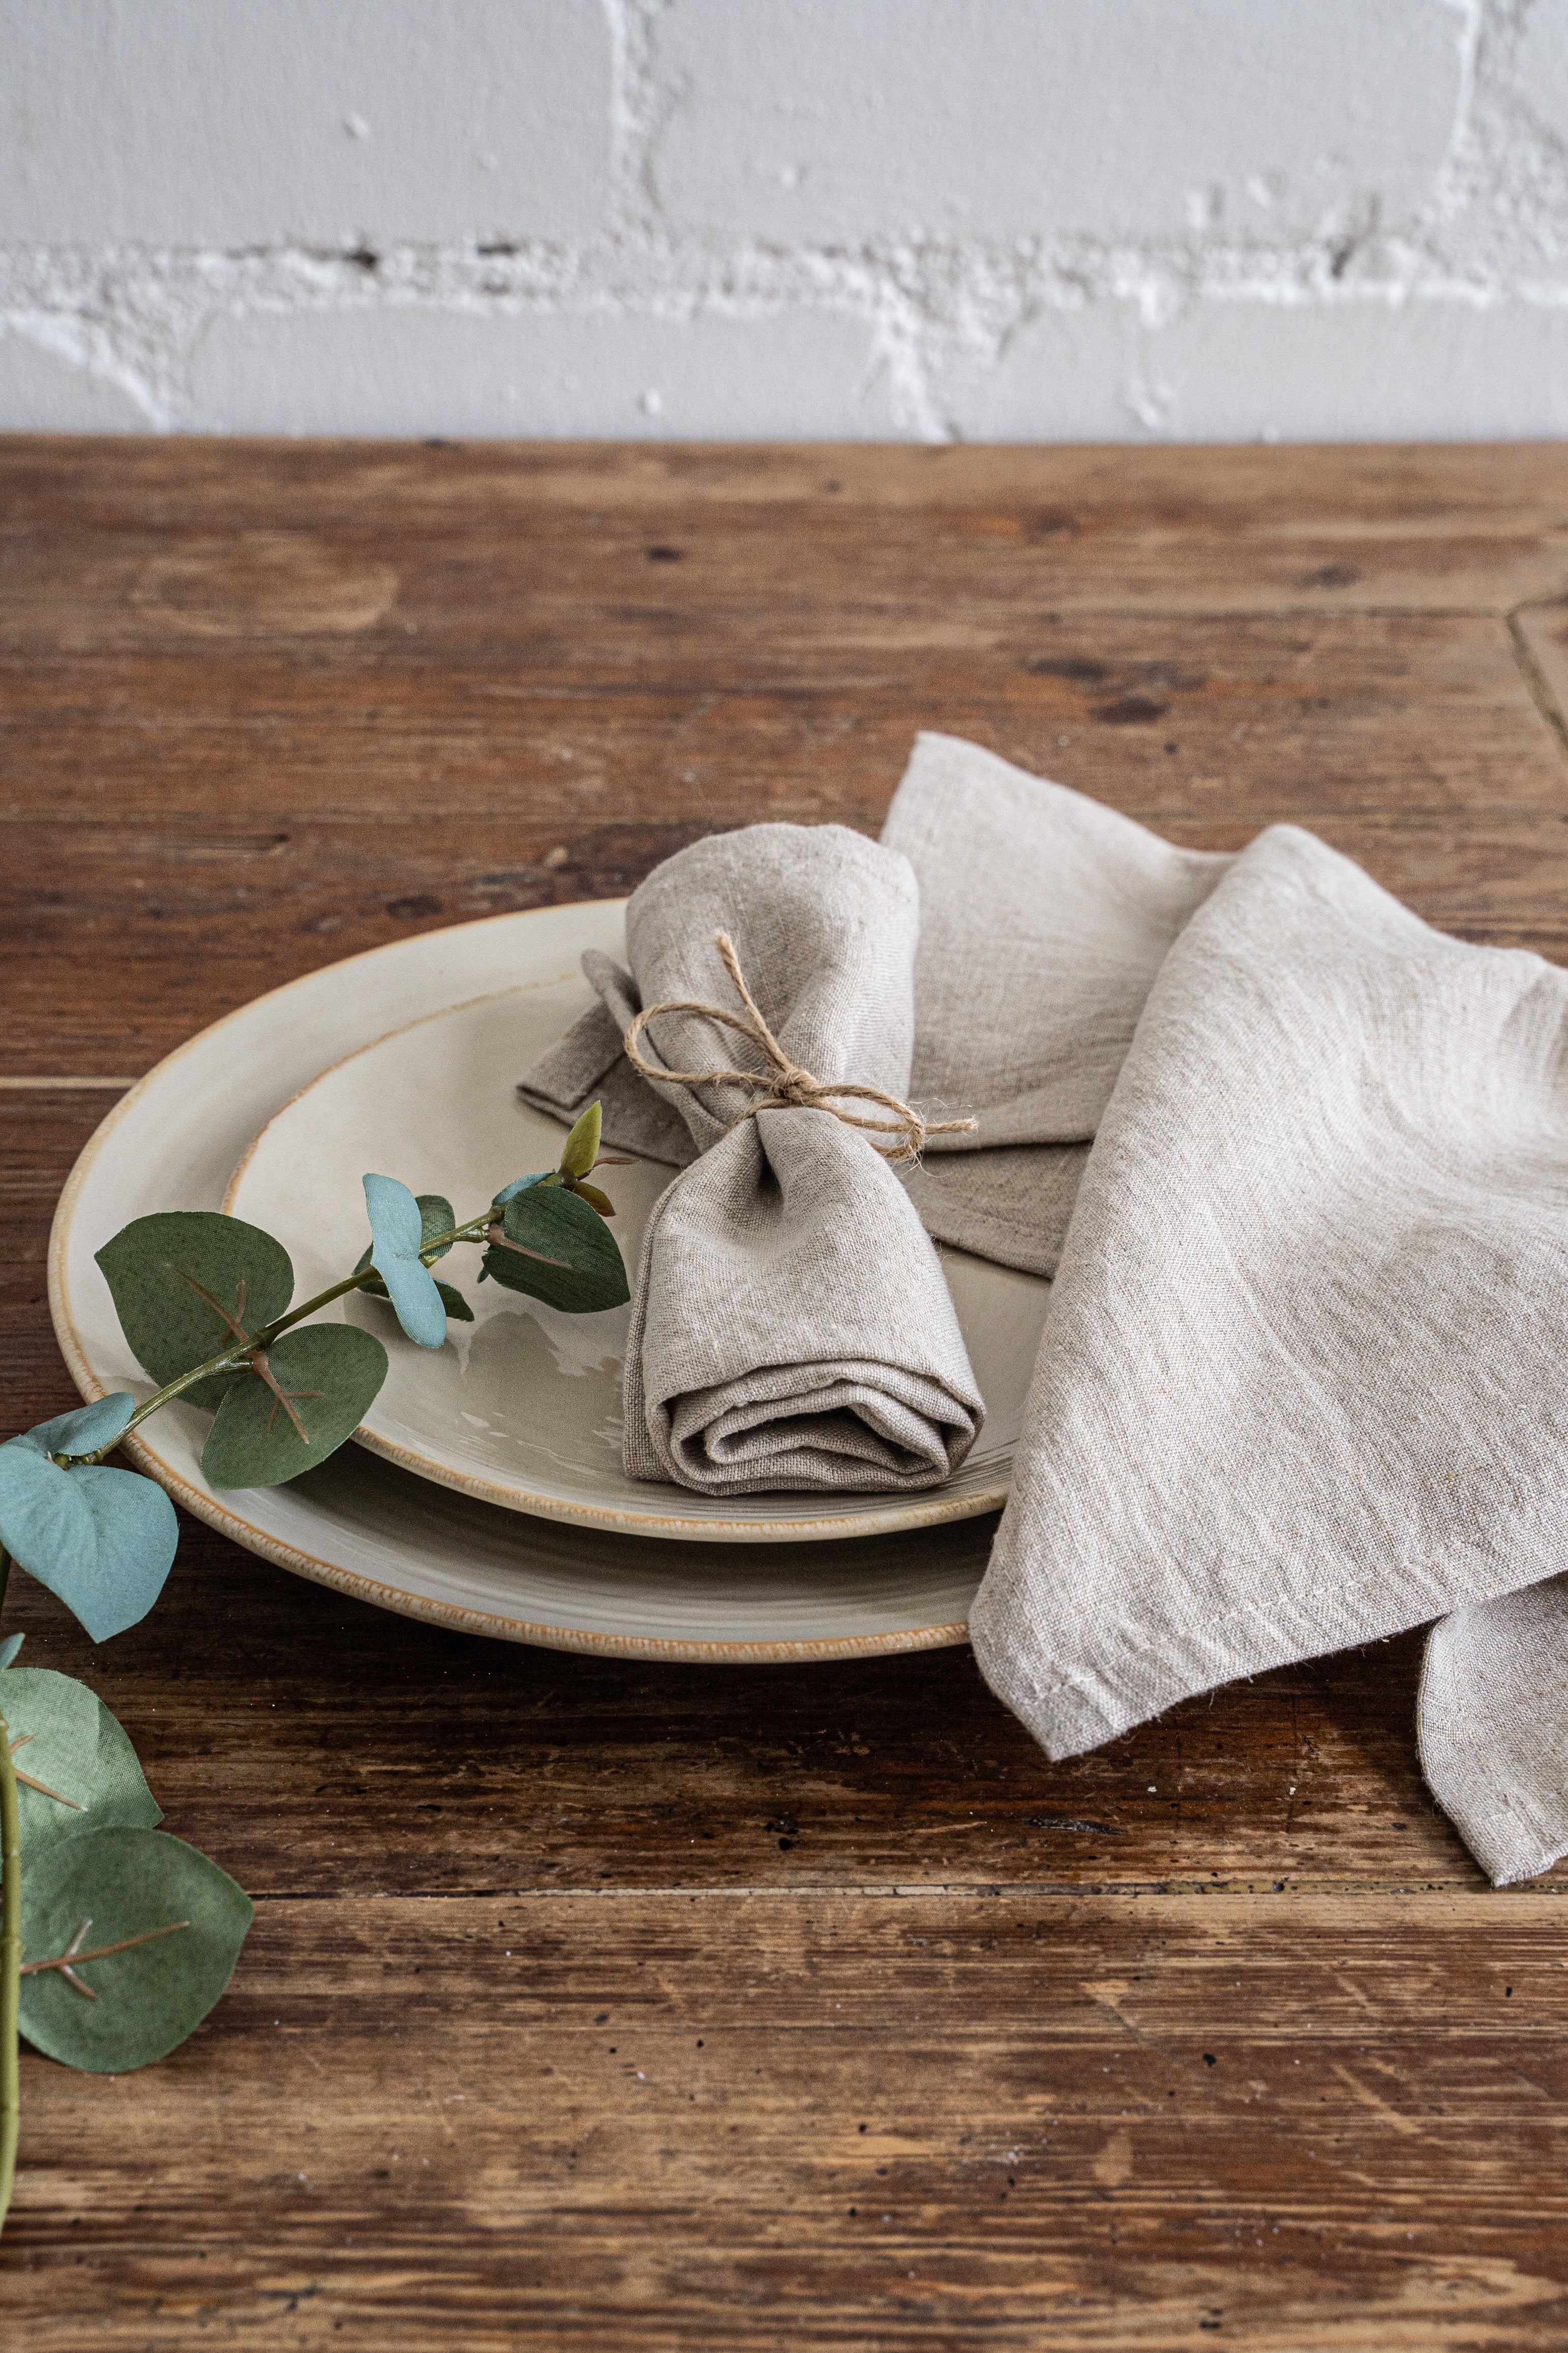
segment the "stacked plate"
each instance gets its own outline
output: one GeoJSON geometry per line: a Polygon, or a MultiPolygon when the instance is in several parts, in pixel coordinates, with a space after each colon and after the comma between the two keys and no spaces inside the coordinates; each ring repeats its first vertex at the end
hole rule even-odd
{"type": "MultiPolygon", "coordinates": [[[[441,1270],[466,1290],[476,1314],[434,1356],[405,1341],[384,1304],[355,1295],[324,1313],[363,1322],[388,1345],[391,1370],[357,1440],[308,1476],[275,1490],[213,1491],[198,1468],[209,1418],[176,1402],[149,1423],[127,1451],[193,1513],[268,1560],[382,1606],[468,1630],[568,1649],[700,1660],[795,1660],[931,1647],[960,1641],[1007,1482],[1047,1296],[1046,1284],[953,1251],[943,1257],[989,1417],[979,1445],[955,1479],[914,1498],[769,1496],[721,1501],[627,1480],[620,1469],[620,1366],[628,1311],[573,1319],[494,1285],[473,1286],[477,1261],[461,1252],[441,1270]]],[[[587,946],[623,953],[623,902],[508,914],[399,942],[308,976],[230,1015],[175,1051],[123,1098],[84,1150],[62,1196],[50,1244],[50,1296],[58,1341],[83,1397],[151,1388],[130,1355],[93,1253],[123,1224],[155,1210],[222,1208],[274,1233],[293,1256],[299,1298],[324,1288],[353,1266],[367,1240],[361,1175],[379,1169],[473,1216],[512,1176],[555,1163],[563,1132],[519,1103],[514,1082],[591,1001],[578,962],[587,946]]],[[[645,1163],[614,1171],[615,1229],[630,1269],[668,1168],[645,1163]]]]}

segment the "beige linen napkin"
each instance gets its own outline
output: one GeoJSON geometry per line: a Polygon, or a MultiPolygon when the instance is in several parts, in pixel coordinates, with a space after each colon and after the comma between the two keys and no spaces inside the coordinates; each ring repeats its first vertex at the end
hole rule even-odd
{"type": "MultiPolygon", "coordinates": [[[[1531,955],[1470,946],[1436,934],[1318,839],[1274,827],[1235,858],[1203,861],[964,745],[925,740],[884,834],[911,858],[925,897],[914,1087],[975,1071],[984,1144],[1026,1103],[1035,1134],[1094,1131],[1055,1280],[1009,1502],[970,1624],[982,1671],[1056,1758],[1080,1753],[1205,1688],[1453,1613],[1432,1635],[1420,1704],[1421,1750],[1433,1788],[1484,1866],[1500,1881],[1540,1870],[1568,1847],[1568,975],[1531,955]],[[1021,993],[1023,1041],[998,1049],[1004,1006],[984,1007],[971,955],[959,988],[962,923],[942,880],[957,864],[970,904],[1013,903],[1026,925],[1031,876],[1051,942],[1021,993]],[[1025,1091],[1027,1071],[1045,1071],[1048,1108],[1025,1091]]],[[[951,1140],[926,1166],[946,1186],[974,1165],[951,1140]]]]}
{"type": "Polygon", "coordinates": [[[1416,1717],[1422,1766],[1433,1792],[1481,1865],[1499,1885],[1534,1876],[1568,1852],[1568,1573],[1492,1600],[1468,1603],[1437,1622],[1427,1640],[1416,1717]]]}
{"type": "MultiPolygon", "coordinates": [[[[639,1008],[678,999],[736,1007],[714,934],[729,933],[761,1011],[787,1053],[826,1085],[839,1080],[908,1095],[919,897],[906,860],[842,828],[766,825],[699,842],[663,864],[627,905],[628,975],[600,955],[584,961],[605,1006],[528,1076],[527,1097],[563,1112],[602,1087],[609,1141],[689,1163],[658,1202],[643,1247],[626,1362],[625,1464],[629,1473],[722,1494],[792,1489],[910,1492],[939,1482],[961,1465],[984,1414],[937,1254],[896,1174],[864,1134],[822,1110],[779,1106],[744,1116],[758,1098],[735,1084],[651,1085],[623,1062],[609,1084],[595,1059],[614,1071],[624,1029],[639,1008]]],[[[676,1071],[763,1066],[749,1043],[700,1012],[663,1013],[643,1033],[640,1050],[676,1071]]]]}
{"type": "MultiPolygon", "coordinates": [[[[1499,1882],[1541,1871],[1568,1846],[1568,975],[1529,954],[1473,947],[1434,933],[1345,859],[1295,828],[1272,828],[1234,858],[1182,851],[1112,812],[950,738],[921,738],[882,836],[910,864],[921,895],[910,1096],[931,1115],[973,1112],[975,1135],[933,1139],[907,1191],[933,1234],[1055,1280],[1008,1507],[970,1624],[982,1671],[1056,1758],[1080,1753],[1205,1688],[1444,1617],[1430,1639],[1418,1712],[1422,1758],[1435,1793],[1499,1882]]],[[[573,1051],[647,1136],[610,1022],[573,1051]]]]}
{"type": "Polygon", "coordinates": [[[939,1117],[951,1106],[975,1118],[973,1133],[931,1136],[922,1166],[906,1180],[929,1230],[942,1240],[1037,1275],[1054,1272],[1087,1155],[1153,979],[1172,942],[1232,861],[1175,848],[1098,802],[1036,777],[971,744],[929,733],[921,736],[883,829],[882,842],[909,858],[921,892],[921,926],[915,976],[916,1038],[910,1083],[913,1099],[939,1117]]]}

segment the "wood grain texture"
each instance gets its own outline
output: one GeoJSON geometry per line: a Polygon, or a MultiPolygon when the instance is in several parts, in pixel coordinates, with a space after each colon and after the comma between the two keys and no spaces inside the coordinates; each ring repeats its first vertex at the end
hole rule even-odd
{"type": "Polygon", "coordinates": [[[1146,1896],[978,1892],[901,1898],[659,1893],[268,1905],[226,2003],[157,2079],[51,2083],[54,2167],[24,2174],[16,2217],[29,2267],[6,2284],[29,2353],[214,2341],[251,2348],[371,2343],[401,2348],[869,2346],[1164,2347],[1215,2337],[1259,2348],[1505,2348],[1559,2341],[1568,2299],[1568,2199],[1558,2161],[1568,2109],[1568,1982],[1553,1906],[1525,1897],[1146,1896]],[[181,2148],[171,2183],[169,2123],[178,2114],[181,2148]]]}
{"type": "MultiPolygon", "coordinates": [[[[229,1997],[173,2060],[118,2082],[27,2063],[22,2187],[0,2253],[0,2338],[34,2353],[559,2347],[1150,2348],[1226,2341],[1287,2353],[1552,2347],[1568,2336],[1563,2142],[1568,2075],[1568,1870],[1494,1895],[1423,1789],[1413,1746],[1416,1635],[1235,1685],[1083,1758],[1052,1767],[986,1691],[967,1651],[738,1673],[570,1657],[476,1641],[344,1602],[191,1526],[155,1616],[99,1651],[22,1576],[6,1607],[33,1662],[84,1674],[127,1723],[168,1816],[258,1895],[258,1925],[229,1997]]],[[[218,1012],[334,956],[476,913],[625,892],[684,840],[763,815],[877,828],[918,725],[966,734],[1200,847],[1235,848],[1267,822],[1309,823],[1445,929],[1568,958],[1568,452],[1559,448],[1112,451],[444,447],[0,442],[0,957],[9,1018],[1,1076],[134,1074],[218,1012]]],[[[43,1247],[58,1186],[113,1094],[0,1090],[6,1428],[73,1402],[47,1322],[43,1247]]]]}
{"type": "Polygon", "coordinates": [[[637,686],[546,685],[504,598],[510,641],[449,655],[339,646],[322,659],[244,641],[228,653],[8,661],[0,723],[0,984],[16,1012],[3,1055],[6,1070],[143,1069],[190,1032],[192,997],[169,986],[170,969],[201,969],[200,1013],[209,1018],[323,961],[443,923],[569,898],[620,895],[697,832],[765,818],[879,827],[919,725],[939,725],[1089,791],[1194,847],[1236,848],[1268,822],[1310,823],[1436,923],[1464,934],[1561,954],[1568,935],[1561,869],[1568,825],[1563,750],[1532,693],[1512,631],[1493,617],[1381,615],[1346,618],[1045,622],[1024,641],[931,664],[907,652],[907,681],[824,682],[844,656],[776,636],[769,659],[795,665],[788,688],[747,685],[721,626],[637,686]],[[668,671],[706,661],[707,682],[671,683],[668,671]],[[106,985],[79,987],[84,953],[106,985]]]}

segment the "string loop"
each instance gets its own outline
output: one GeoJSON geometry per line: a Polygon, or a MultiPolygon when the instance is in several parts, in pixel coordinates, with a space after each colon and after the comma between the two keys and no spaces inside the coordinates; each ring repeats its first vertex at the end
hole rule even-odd
{"type": "Polygon", "coordinates": [[[928,1123],[902,1099],[876,1088],[852,1083],[821,1084],[810,1071],[790,1060],[763,1017],[743,976],[731,935],[721,930],[714,940],[744,1010],[741,1015],[722,1007],[689,1000],[668,1000],[643,1009],[626,1029],[623,1049],[635,1068],[649,1080],[695,1086],[731,1082],[751,1090],[758,1097],[731,1125],[772,1108],[817,1108],[858,1129],[894,1135],[899,1140],[889,1146],[873,1143],[872,1149],[893,1163],[919,1158],[929,1134],[973,1131],[978,1124],[972,1118],[928,1123]],[[765,1072],[718,1067],[703,1071],[675,1071],[646,1060],[637,1045],[641,1031],[659,1015],[676,1012],[695,1013],[717,1021],[752,1041],[769,1065],[765,1072]],[[881,1118],[858,1114],[840,1107],[844,1100],[872,1102],[892,1116],[881,1118]]]}

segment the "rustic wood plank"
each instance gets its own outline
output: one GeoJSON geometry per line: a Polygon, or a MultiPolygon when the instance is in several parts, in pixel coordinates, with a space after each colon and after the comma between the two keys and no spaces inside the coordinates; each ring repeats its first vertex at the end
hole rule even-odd
{"type": "Polygon", "coordinates": [[[985,1689],[966,1650],[800,1668],[719,1669],[594,1659],[492,1643],[379,1613],[255,1560],[194,1523],[155,1620],[95,1654],[48,1596],[19,1581],[6,1625],[27,1629],[26,1660],[88,1679],[130,1728],[173,1827],[215,1855],[254,1893],[290,1894],[542,1888],[553,1884],[893,1887],[990,1884],[1477,1886],[1479,1876],[1421,1784],[1413,1736],[1420,1636],[1285,1671],[1194,1702],[1089,1757],[1054,1767],[985,1689]]]}
{"type": "Polygon", "coordinates": [[[900,648],[978,651],[1037,617],[1165,614],[1216,617],[1267,612],[1306,618],[1395,611],[1501,617],[1530,601],[1568,593],[1568,535],[1495,541],[1464,535],[1241,533],[1150,526],[1100,532],[1065,517],[831,508],[806,519],[773,509],[693,509],[673,503],[666,515],[642,521],[556,509],[442,529],[245,529],[235,531],[75,530],[41,541],[27,531],[0,531],[0,646],[10,651],[152,651],[171,642],[207,648],[261,636],[324,650],[345,641],[461,651],[526,624],[538,659],[575,677],[600,661],[619,671],[660,639],[690,659],[720,631],[765,675],[774,671],[776,638],[803,643],[834,668],[889,661],[900,648]],[[839,633],[822,625],[827,609],[845,616],[839,633]]]}
{"type": "MultiPolygon", "coordinates": [[[[623,896],[671,851],[711,827],[702,820],[582,828],[454,819],[435,838],[419,823],[320,827],[289,821],[268,832],[163,824],[143,832],[131,874],[120,828],[61,825],[27,827],[0,878],[0,976],[13,1019],[0,1062],[6,1073],[117,1071],[135,1076],[208,1021],[324,962],[444,924],[572,899],[623,896]],[[29,875],[69,865],[69,894],[33,889],[29,875]],[[202,975],[199,994],[170,988],[170,967],[202,975]],[[79,987],[85,956],[99,980],[90,994],[79,987]]],[[[1315,828],[1439,927],[1473,938],[1568,959],[1568,831],[1560,821],[1452,818],[1441,822],[1323,818],[1315,828]]],[[[1256,828],[1205,817],[1162,818],[1160,830],[1193,848],[1237,849],[1256,828]]]]}
{"type": "Polygon", "coordinates": [[[243,1974],[205,2031],[158,2071],[114,2083],[28,2066],[29,2132],[46,2126],[51,2162],[24,2166],[16,2219],[28,2260],[0,2274],[0,2306],[33,2353],[212,2341],[249,2348],[397,2343],[400,2348],[858,2346],[1165,2347],[1213,2335],[1265,2348],[1511,2348],[1560,2343],[1568,2316],[1568,2200],[1558,2160],[1568,2109],[1568,1985],[1560,1902],[1538,1896],[1019,1896],[1002,1894],[884,1901],[666,1894],[264,1905],[243,1974]]]}
{"type": "Polygon", "coordinates": [[[1007,755],[1150,818],[1219,800],[1233,822],[1258,825],[1279,815],[1563,807],[1563,747],[1537,704],[1513,636],[1501,621],[1453,616],[1069,618],[1046,612],[969,649],[923,649],[910,629],[870,662],[851,646],[848,611],[825,594],[812,614],[821,649],[776,623],[756,658],[696,627],[688,644],[657,641],[634,618],[615,637],[591,614],[570,628],[576,659],[558,670],[517,613],[500,639],[458,650],[353,643],[309,652],[276,644],[0,661],[0,814],[143,823],[148,818],[362,819],[528,817],[577,826],[615,818],[731,820],[759,804],[780,817],[879,822],[918,728],[982,733],[1007,755]]]}
{"type": "Polygon", "coordinates": [[[437,923],[575,897],[619,895],[695,833],[760,817],[878,826],[920,723],[939,723],[1103,798],[1194,847],[1233,848],[1272,821],[1310,823],[1430,919],[1467,936],[1563,954],[1563,833],[1568,761],[1501,623],[1428,617],[1051,625],[1030,641],[1051,650],[983,658],[898,690],[640,687],[624,694],[545,691],[502,662],[366,659],[359,650],[307,662],[243,646],[205,657],[61,660],[9,674],[0,807],[25,824],[9,834],[0,973],[16,1012],[5,1059],[12,1071],[144,1067],[207,1018],[321,962],[437,923]],[[89,944],[100,990],[79,987],[80,958],[89,944]],[[203,972],[200,1007],[175,975],[203,972]]]}
{"type": "Polygon", "coordinates": [[[544,679],[646,678],[649,668],[700,679],[709,663],[744,663],[752,681],[793,675],[802,659],[843,682],[875,682],[911,659],[972,658],[1057,618],[1140,617],[1329,618],[1388,611],[1501,617],[1530,601],[1568,594],[1568,534],[1546,542],[1324,538],[1153,530],[1036,532],[1026,519],[833,509],[823,515],[674,510],[655,539],[626,522],[563,511],[419,533],[403,520],[347,531],[328,515],[309,531],[84,530],[49,536],[0,527],[0,650],[18,654],[208,654],[241,645],[293,645],[327,657],[353,646],[417,658],[509,646],[544,679]]]}
{"type": "Polygon", "coordinates": [[[330,518],[354,524],[480,522],[527,505],[629,513],[657,505],[810,507],[834,502],[942,514],[952,505],[1028,510],[1063,497],[1099,519],[1169,528],[1197,517],[1239,539],[1314,526],[1352,536],[1394,526],[1438,534],[1457,518],[1480,533],[1562,531],[1568,522],[1568,461],[1562,441],[1451,444],[1215,445],[756,443],[321,439],[14,435],[1,448],[9,528],[58,532],[73,524],[187,529],[316,525],[330,518]]]}
{"type": "Polygon", "coordinates": [[[0,1092],[0,1226],[6,1244],[0,1255],[0,1328],[5,1334],[4,1356],[0,1360],[0,1436],[7,1436],[79,1402],[56,1345],[47,1303],[47,1247],[55,1204],[75,1157],[117,1098],[116,1094],[68,1091],[53,1093],[0,1092]]]}

